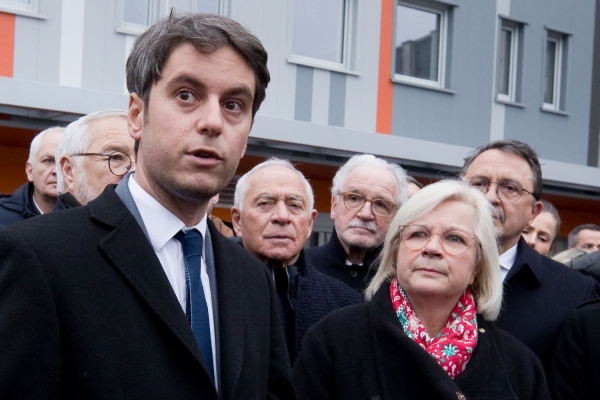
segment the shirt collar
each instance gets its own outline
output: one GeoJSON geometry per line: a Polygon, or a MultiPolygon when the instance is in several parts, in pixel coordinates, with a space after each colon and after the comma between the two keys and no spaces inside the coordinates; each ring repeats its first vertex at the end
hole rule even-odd
{"type": "MultiPolygon", "coordinates": [[[[184,223],[149,194],[135,181],[134,175],[128,181],[129,189],[139,211],[149,236],[151,244],[156,252],[160,251],[165,244],[179,231],[186,228],[184,223]]],[[[192,227],[186,227],[189,229],[196,228],[204,238],[207,226],[207,216],[205,214],[199,223],[192,227]]]]}
{"type": "Polygon", "coordinates": [[[509,270],[513,265],[515,261],[517,253],[518,241],[515,245],[499,256],[499,262],[502,268],[509,270]]]}

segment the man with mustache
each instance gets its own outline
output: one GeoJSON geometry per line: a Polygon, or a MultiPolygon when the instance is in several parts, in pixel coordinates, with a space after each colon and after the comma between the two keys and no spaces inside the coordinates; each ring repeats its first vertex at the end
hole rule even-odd
{"type": "Polygon", "coordinates": [[[593,279],[580,275],[561,264],[541,255],[523,240],[521,233],[541,211],[542,171],[537,155],[529,145],[515,140],[503,140],[488,143],[476,149],[465,161],[463,173],[471,185],[483,192],[490,203],[496,208],[497,214],[494,220],[499,246],[501,270],[504,282],[504,301],[502,310],[496,324],[530,347],[540,359],[547,372],[559,334],[570,311],[583,302],[596,296],[596,285],[593,279]]]}
{"type": "Polygon", "coordinates": [[[380,249],[390,224],[397,210],[408,197],[408,189],[406,173],[401,167],[369,154],[362,154],[351,157],[337,172],[333,179],[330,216],[334,221],[334,229],[329,242],[317,248],[307,249],[306,255],[311,262],[324,273],[338,279],[362,293],[374,275],[377,267],[374,263],[379,255],[380,249]]]}
{"type": "Polygon", "coordinates": [[[303,337],[308,329],[332,311],[345,306],[363,302],[362,297],[348,286],[316,270],[306,257],[303,248],[306,241],[310,235],[317,212],[313,207],[314,203],[313,191],[309,183],[300,172],[287,160],[271,159],[256,166],[238,180],[236,187],[234,205],[231,210],[235,231],[244,248],[269,267],[273,277],[277,293],[288,350],[292,363],[299,352],[303,337]]]}
{"type": "Polygon", "coordinates": [[[0,225],[8,226],[14,223],[28,219],[35,216],[51,212],[57,201],[57,185],[55,155],[64,127],[51,127],[37,134],[31,142],[30,151],[25,170],[29,182],[18,188],[12,196],[0,196],[0,225]]]}

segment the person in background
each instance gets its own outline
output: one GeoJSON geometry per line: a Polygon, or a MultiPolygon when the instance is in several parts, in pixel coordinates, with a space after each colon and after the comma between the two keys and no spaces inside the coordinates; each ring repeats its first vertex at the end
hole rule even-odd
{"type": "Polygon", "coordinates": [[[528,245],[535,249],[539,253],[542,255],[547,256],[551,249],[553,243],[558,234],[560,228],[561,220],[557,210],[552,204],[544,200],[540,200],[542,207],[540,214],[523,230],[522,235],[528,245]]]}
{"type": "Polygon", "coordinates": [[[226,237],[230,238],[235,236],[233,229],[226,223],[212,213],[213,208],[215,204],[219,202],[220,195],[217,194],[211,198],[207,211],[208,217],[215,225],[215,226],[220,233],[226,237]]]}
{"type": "Polygon", "coordinates": [[[343,282],[360,292],[364,290],[376,272],[376,261],[388,227],[398,209],[408,197],[408,190],[405,171],[401,167],[369,154],[362,154],[351,157],[337,172],[333,179],[330,215],[335,224],[330,240],[322,246],[306,249],[306,255],[312,264],[322,272],[343,282]]]}
{"type": "Polygon", "coordinates": [[[82,117],[68,125],[65,130],[57,149],[56,158],[58,163],[57,174],[57,185],[59,196],[54,211],[86,204],[99,196],[108,184],[118,184],[125,174],[134,168],[134,140],[129,134],[127,123],[127,114],[124,110],[111,109],[92,113],[82,117]]]}
{"type": "Polygon", "coordinates": [[[577,248],[582,249],[589,253],[598,251],[600,248],[600,226],[593,224],[585,224],[575,227],[568,235],[568,248],[577,248]]]}
{"type": "Polygon", "coordinates": [[[483,193],[496,210],[494,224],[499,244],[501,273],[504,281],[504,304],[495,325],[511,334],[529,347],[540,359],[546,370],[549,370],[552,354],[564,322],[574,308],[585,301],[596,297],[596,281],[571,270],[565,266],[541,255],[528,245],[522,235],[523,231],[541,211],[542,173],[537,154],[529,145],[515,140],[501,140],[488,143],[477,148],[465,160],[463,174],[472,186],[483,193]]]}
{"type": "Polygon", "coordinates": [[[39,215],[51,212],[57,201],[57,188],[55,155],[64,127],[51,127],[37,134],[31,142],[29,155],[25,169],[28,182],[16,190],[13,195],[0,198],[0,224],[7,226],[30,218],[39,215]]]}
{"type": "Polygon", "coordinates": [[[553,256],[552,259],[568,266],[571,266],[573,260],[588,254],[585,250],[576,248],[567,249],[553,256]]]}
{"type": "Polygon", "coordinates": [[[494,326],[502,304],[502,290],[497,245],[492,217],[494,211],[482,194],[460,181],[440,181],[424,188],[403,204],[390,226],[383,247],[380,267],[366,291],[367,304],[348,307],[332,313],[308,331],[294,369],[294,382],[299,400],[354,399],[546,399],[550,398],[542,365],[533,352],[515,338],[494,326]]]}
{"type": "Polygon", "coordinates": [[[424,187],[424,185],[417,181],[414,177],[410,176],[407,176],[407,180],[409,193],[409,198],[411,197],[420,190],[424,187]]]}
{"type": "Polygon", "coordinates": [[[270,159],[255,167],[239,179],[236,186],[234,206],[231,210],[235,230],[245,249],[269,267],[273,277],[282,315],[282,321],[289,353],[292,364],[301,348],[303,337],[308,329],[332,311],[345,306],[364,302],[362,296],[345,284],[318,271],[307,258],[303,249],[306,241],[310,236],[317,211],[313,209],[314,199],[312,188],[301,172],[296,169],[288,160],[270,159]]]}

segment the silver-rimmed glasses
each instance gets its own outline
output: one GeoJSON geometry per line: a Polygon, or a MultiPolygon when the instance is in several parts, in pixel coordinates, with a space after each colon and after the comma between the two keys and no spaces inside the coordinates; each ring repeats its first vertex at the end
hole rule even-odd
{"type": "Polygon", "coordinates": [[[400,207],[393,202],[382,199],[372,199],[353,192],[343,192],[338,195],[342,196],[345,207],[350,210],[360,210],[366,202],[370,202],[373,214],[382,217],[388,216],[394,211],[400,207]]]}
{"type": "Polygon", "coordinates": [[[496,183],[496,193],[498,197],[504,201],[511,202],[516,202],[521,197],[523,192],[525,192],[535,197],[532,192],[522,188],[520,184],[516,182],[507,180],[499,182],[492,182],[485,178],[476,177],[468,180],[471,186],[485,194],[489,191],[491,185],[496,183]]]}
{"type": "Polygon", "coordinates": [[[123,176],[131,169],[133,162],[130,157],[126,154],[119,151],[115,151],[110,153],[81,153],[71,155],[73,156],[89,156],[104,157],[104,159],[108,161],[108,165],[111,172],[112,173],[117,176],[123,176]]]}
{"type": "Polygon", "coordinates": [[[448,255],[459,256],[465,253],[473,241],[477,242],[477,238],[465,232],[457,230],[448,231],[441,235],[432,235],[430,231],[426,228],[418,225],[402,225],[398,227],[402,243],[410,250],[418,251],[424,248],[433,237],[437,236],[440,240],[441,245],[443,249],[448,255]]]}

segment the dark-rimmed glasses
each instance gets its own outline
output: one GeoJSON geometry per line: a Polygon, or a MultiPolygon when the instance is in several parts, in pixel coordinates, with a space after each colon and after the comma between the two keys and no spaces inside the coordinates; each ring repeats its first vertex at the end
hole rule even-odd
{"type": "Polygon", "coordinates": [[[418,225],[400,225],[399,230],[401,241],[409,250],[415,251],[419,251],[427,245],[433,237],[437,236],[444,251],[448,254],[454,256],[459,256],[465,253],[471,245],[473,241],[477,242],[476,236],[471,236],[467,233],[462,231],[456,230],[446,232],[442,235],[432,235],[430,231],[426,228],[418,225]]]}
{"type": "Polygon", "coordinates": [[[126,174],[131,168],[133,162],[130,157],[126,154],[119,151],[115,151],[110,153],[81,153],[71,155],[73,156],[89,156],[104,157],[108,161],[108,165],[111,172],[112,173],[117,176],[122,176],[126,174]]]}
{"type": "Polygon", "coordinates": [[[382,199],[372,199],[353,192],[343,192],[338,195],[342,196],[345,207],[350,210],[360,210],[366,202],[370,202],[372,211],[374,215],[382,217],[388,216],[397,209],[400,207],[393,202],[382,199]]]}
{"type": "Polygon", "coordinates": [[[525,192],[535,197],[532,192],[522,188],[520,184],[516,182],[507,180],[499,182],[492,182],[484,178],[476,177],[478,178],[472,178],[468,180],[470,185],[474,188],[485,194],[488,192],[491,185],[496,183],[496,194],[501,200],[509,202],[516,202],[521,197],[523,192],[525,192]]]}

